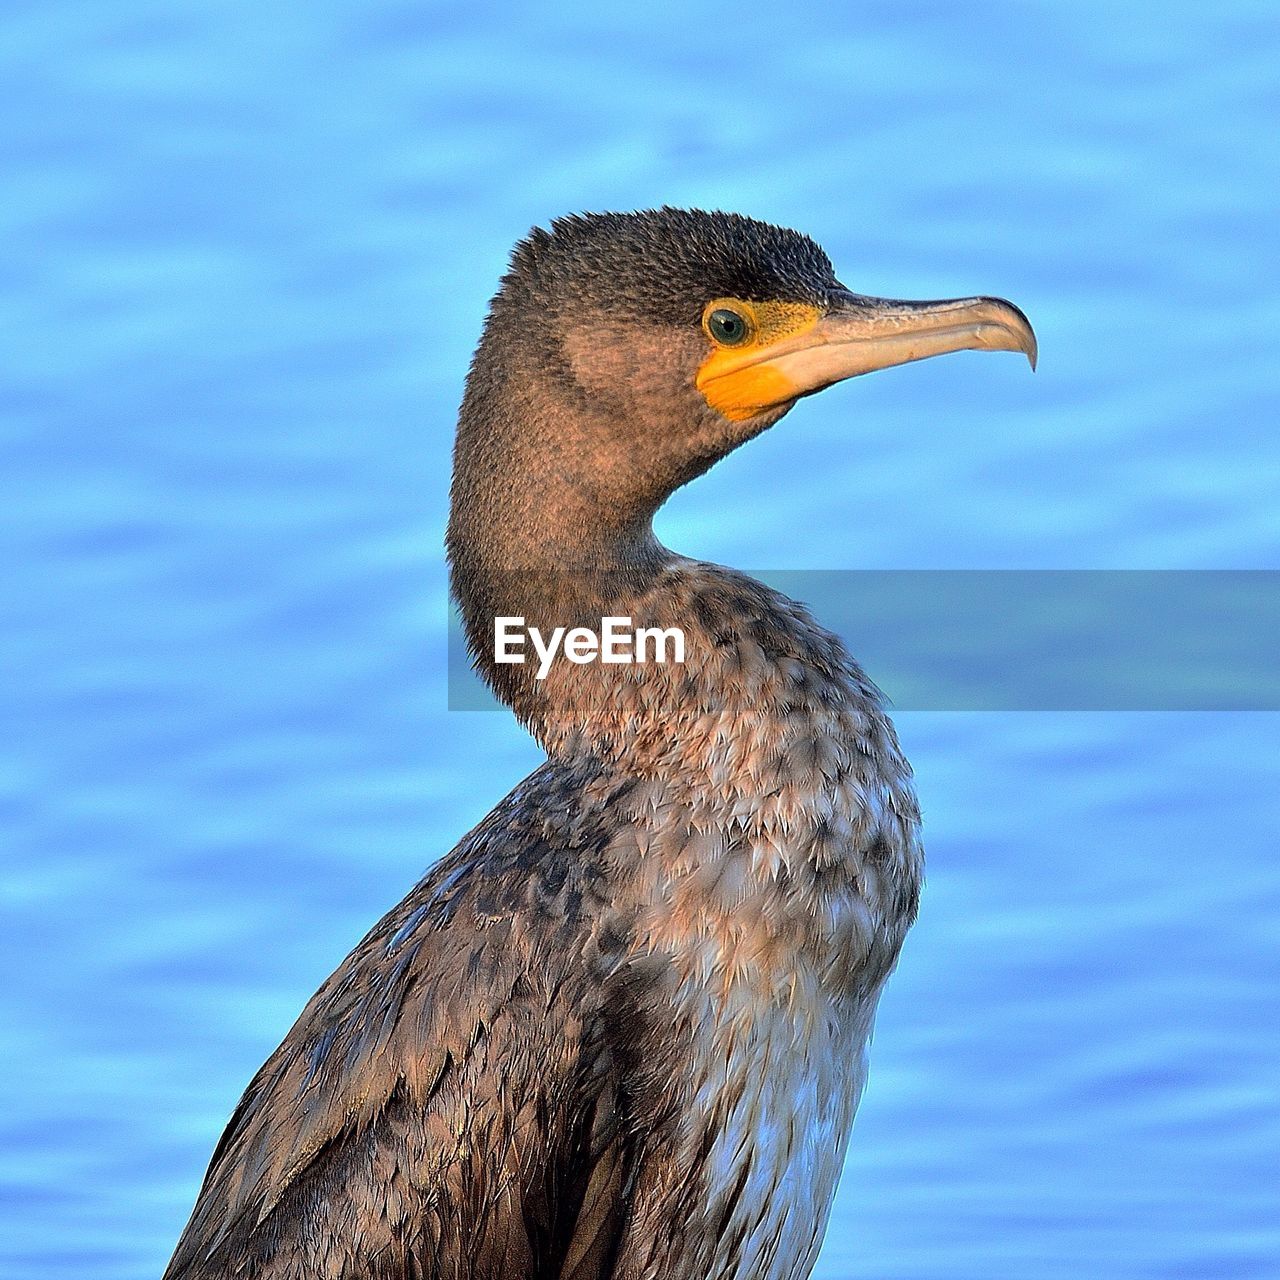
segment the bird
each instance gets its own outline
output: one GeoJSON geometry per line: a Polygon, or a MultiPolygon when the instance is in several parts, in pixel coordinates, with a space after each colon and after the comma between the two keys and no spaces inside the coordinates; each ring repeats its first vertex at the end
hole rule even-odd
{"type": "Polygon", "coordinates": [[[322,986],[244,1092],[217,1146],[164,1280],[805,1280],[817,1258],[867,1072],[867,1049],[878,1000],[916,916],[924,873],[920,813],[910,769],[877,686],[804,606],[737,571],[677,554],[656,539],[652,518],[672,492],[781,419],[803,398],[850,377],[952,351],[982,349],[1037,354],[1032,325],[1014,304],[988,296],[915,303],[862,296],[840,284],[828,255],[809,236],[737,213],[668,208],[561,216],[518,242],[489,308],[459,410],[446,541],[452,589],[475,667],[547,756],[377,924],[322,986]],[[540,667],[498,655],[496,624],[512,617],[562,638],[618,618],[651,635],[683,638],[647,661],[606,660],[580,645],[540,667]]]}

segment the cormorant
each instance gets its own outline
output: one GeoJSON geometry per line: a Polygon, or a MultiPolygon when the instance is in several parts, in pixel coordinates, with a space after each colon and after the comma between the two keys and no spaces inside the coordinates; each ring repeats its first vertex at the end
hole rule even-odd
{"type": "Polygon", "coordinates": [[[457,433],[448,542],[452,582],[477,668],[546,750],[548,757],[385,916],[325,983],[246,1090],[219,1143],[166,1279],[292,1280],[804,1280],[817,1255],[865,1075],[865,1053],[877,1000],[916,912],[923,856],[911,775],[877,691],[846,651],[797,604],[736,572],[676,555],[656,541],[650,521],[666,497],[814,392],[854,374],[964,348],[1036,351],[1032,329],[1018,308],[992,297],[909,304],[858,296],[839,284],[827,255],[805,235],[736,215],[667,209],[563,218],[519,243],[492,304],[466,386],[457,433]],[[684,634],[683,662],[551,661],[548,671],[495,657],[495,617],[520,617],[543,632],[616,618],[684,634]]]}

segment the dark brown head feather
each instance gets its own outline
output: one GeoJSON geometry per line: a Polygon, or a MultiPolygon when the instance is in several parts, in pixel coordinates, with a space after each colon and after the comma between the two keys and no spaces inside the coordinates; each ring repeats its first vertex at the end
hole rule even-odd
{"type": "Polygon", "coordinates": [[[794,301],[821,305],[839,285],[828,257],[818,244],[801,233],[733,213],[664,208],[637,212],[570,215],[554,220],[549,231],[536,227],[515,249],[500,294],[524,301],[531,298],[554,308],[615,308],[635,318],[663,324],[698,324],[704,303],[718,297],[794,301]]]}

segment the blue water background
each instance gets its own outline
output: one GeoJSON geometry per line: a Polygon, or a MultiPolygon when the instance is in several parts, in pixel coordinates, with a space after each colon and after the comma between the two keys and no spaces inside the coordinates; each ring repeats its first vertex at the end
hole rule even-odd
{"type": "MultiPolygon", "coordinates": [[[[897,296],[1008,295],[1033,317],[1042,341],[1039,374],[1012,357],[968,355],[890,371],[826,393],[675,498],[659,521],[668,545],[729,564],[785,568],[1279,568],[1280,13],[1274,4],[511,5],[7,2],[0,17],[0,792],[4,837],[0,1013],[0,1273],[15,1280],[158,1276],[185,1219],[211,1149],[241,1089],[316,987],[377,916],[539,759],[510,718],[446,711],[443,529],[451,428],[469,354],[511,242],[563,210],[675,203],[732,208],[803,228],[823,241],[851,288],[897,296]]],[[[911,714],[899,718],[926,812],[931,874],[922,915],[882,1006],[870,1083],[817,1274],[873,1280],[1273,1277],[1280,1273],[1280,716],[1267,714],[911,714]]]]}

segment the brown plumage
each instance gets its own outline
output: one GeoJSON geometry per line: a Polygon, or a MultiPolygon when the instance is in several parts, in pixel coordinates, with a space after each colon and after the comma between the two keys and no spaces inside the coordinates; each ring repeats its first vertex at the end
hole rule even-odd
{"type": "Polygon", "coordinates": [[[460,413],[449,542],[454,587],[478,668],[545,747],[549,756],[386,916],[327,981],[247,1089],[220,1142],[166,1277],[292,1280],[804,1280],[816,1257],[865,1073],[865,1048],[879,994],[915,913],[923,865],[911,777],[877,693],[839,643],[795,604],[736,572],[675,556],[652,537],[650,518],[670,492],[782,416],[800,396],[864,369],[966,346],[1035,350],[1025,319],[1006,303],[886,304],[847,293],[821,250],[804,236],[730,215],[665,210],[567,219],[521,243],[491,309],[460,413]],[[685,662],[634,666],[556,662],[547,676],[493,661],[494,616],[519,615],[545,631],[620,615],[685,632],[685,662]],[[712,313],[721,301],[743,326],[712,313]]]}

